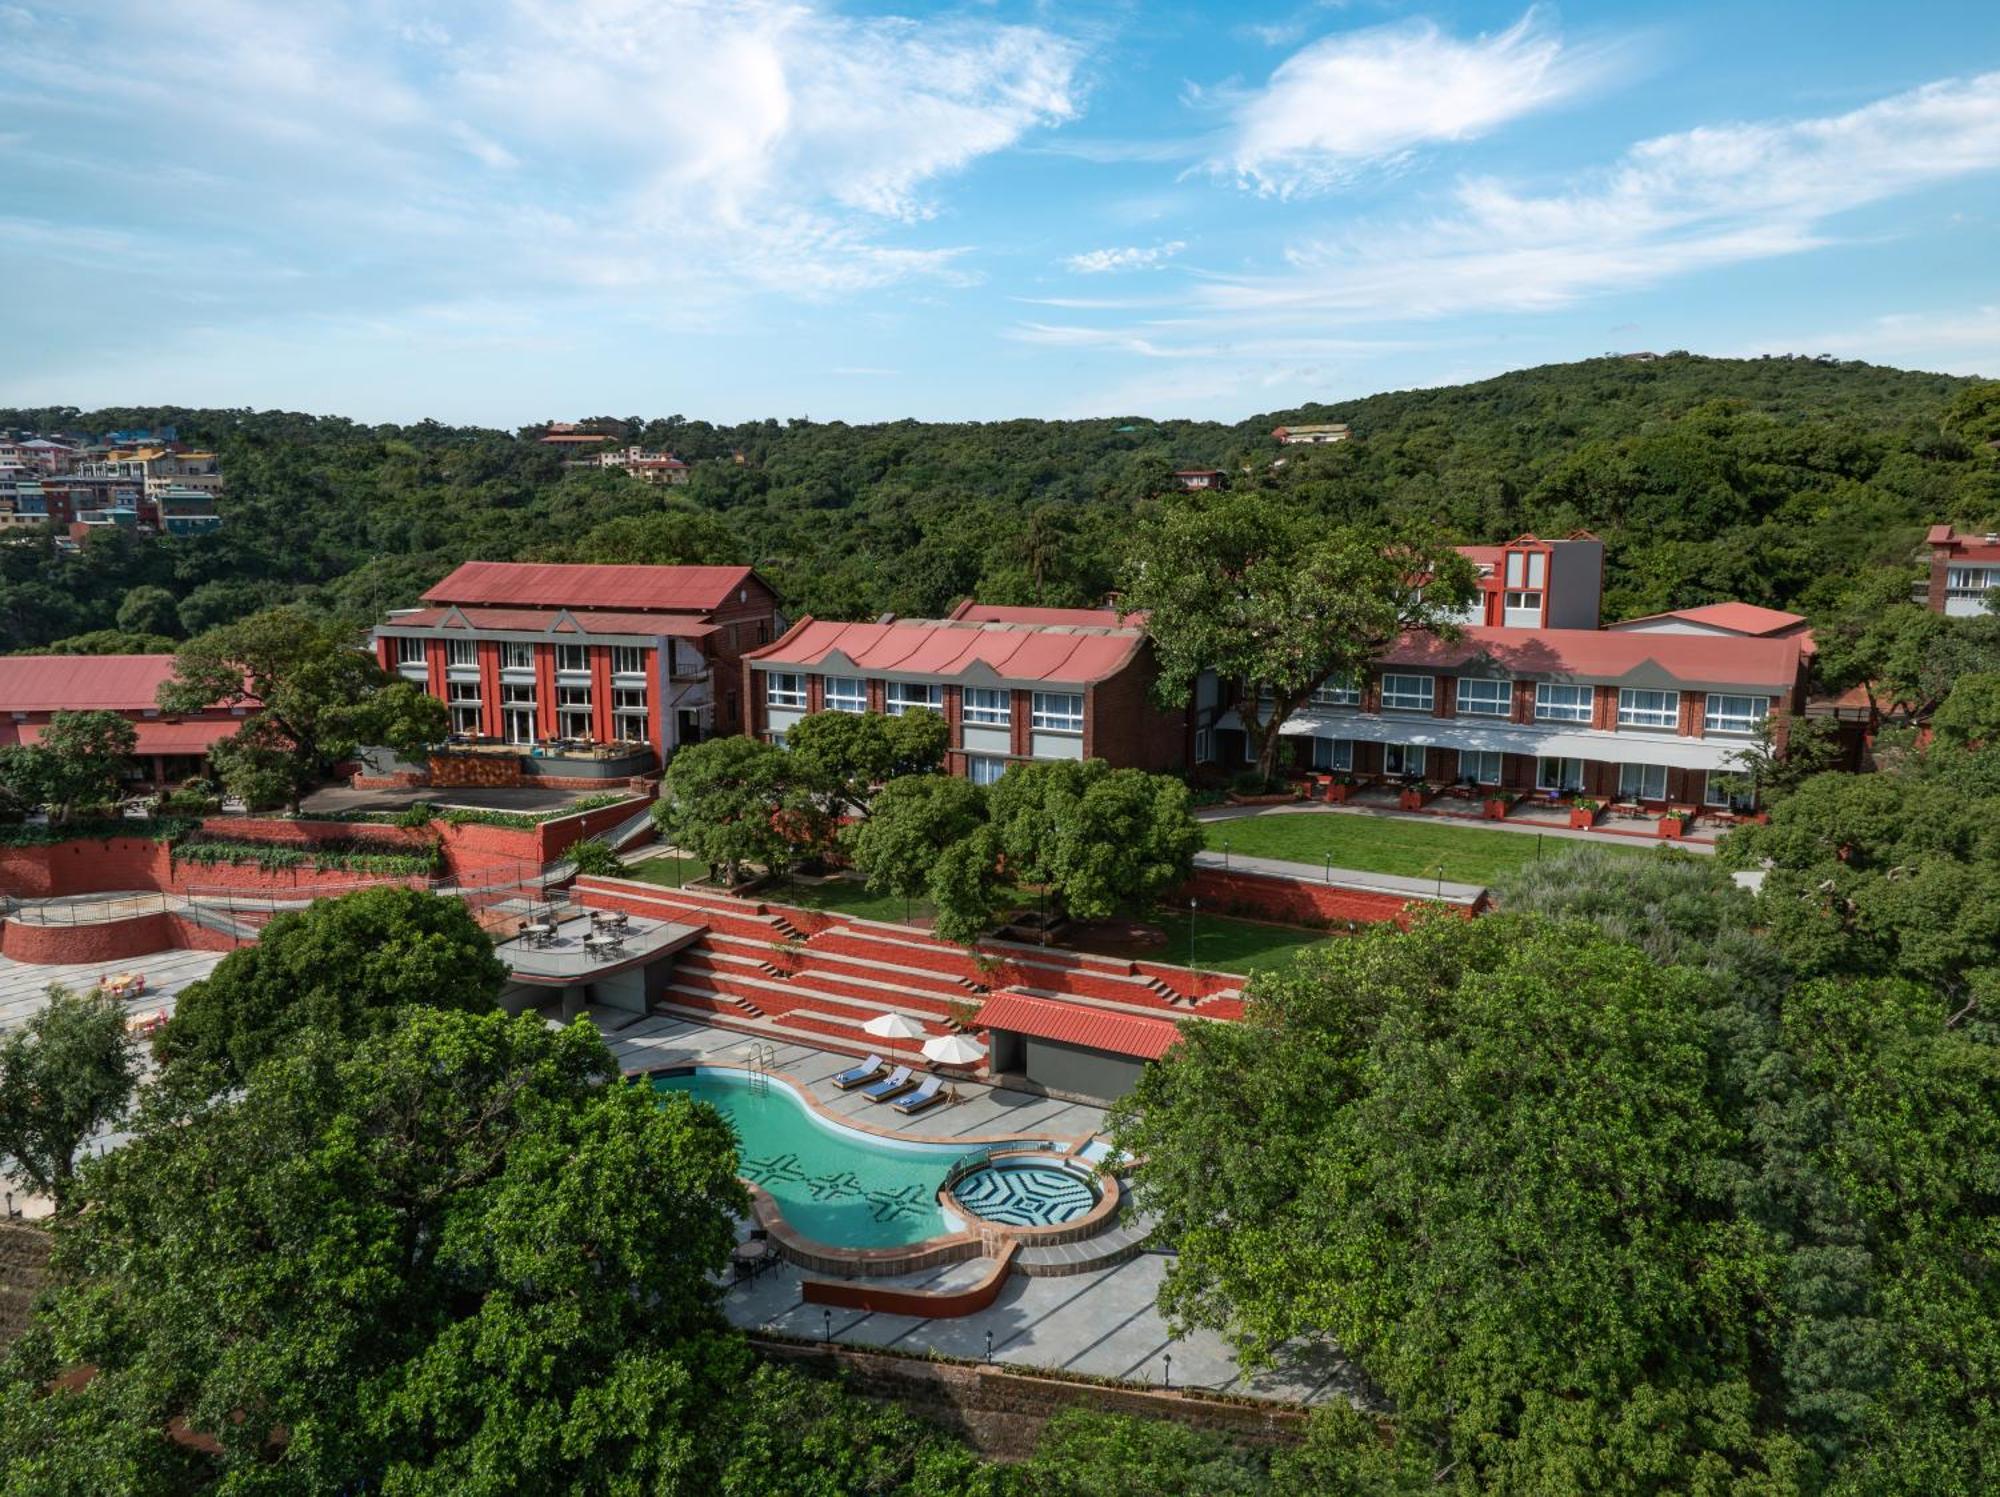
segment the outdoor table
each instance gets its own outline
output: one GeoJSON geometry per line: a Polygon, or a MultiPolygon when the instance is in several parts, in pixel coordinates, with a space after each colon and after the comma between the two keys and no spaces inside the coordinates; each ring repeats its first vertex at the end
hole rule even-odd
{"type": "Polygon", "coordinates": [[[751,1239],[737,1245],[733,1252],[732,1257],[738,1278],[753,1277],[773,1261],[771,1246],[767,1239],[751,1239]]]}

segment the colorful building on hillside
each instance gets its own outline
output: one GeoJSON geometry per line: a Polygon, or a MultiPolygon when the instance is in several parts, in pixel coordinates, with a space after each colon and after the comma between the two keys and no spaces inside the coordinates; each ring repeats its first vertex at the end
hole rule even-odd
{"type": "Polygon", "coordinates": [[[522,760],[526,773],[584,778],[656,768],[681,745],[744,730],[740,660],[782,631],[774,592],[750,567],[599,565],[467,562],[424,594],[425,607],[392,613],[373,633],[381,665],[424,687],[450,707],[455,748],[522,760]]]}
{"type": "Polygon", "coordinates": [[[1497,546],[1478,545],[1455,548],[1476,567],[1478,594],[1457,621],[1499,628],[1596,629],[1600,623],[1604,558],[1604,542],[1581,530],[1561,539],[1544,540],[1529,533],[1497,546]]]}
{"type": "Polygon", "coordinates": [[[1977,536],[1961,535],[1949,523],[1931,527],[1925,540],[1930,550],[1930,576],[1921,601],[1934,612],[1955,617],[1973,616],[1987,611],[1987,598],[1992,589],[2000,586],[2000,533],[1987,533],[1977,536]]]}
{"type": "Polygon", "coordinates": [[[1327,445],[1351,439],[1351,429],[1347,423],[1302,423],[1274,428],[1272,437],[1282,445],[1327,445]]]}
{"type": "Polygon", "coordinates": [[[237,731],[255,703],[218,707],[194,714],[168,714],[158,707],[158,689],[173,677],[174,657],[163,654],[87,656],[53,655],[0,657],[0,745],[37,743],[55,711],[113,711],[133,722],[137,733],[136,756],[143,778],[157,785],[168,785],[205,773],[208,749],[237,731]]]}
{"type": "Polygon", "coordinates": [[[744,657],[750,732],[781,743],[788,729],[806,715],[827,711],[899,715],[916,709],[938,712],[949,727],[948,770],[988,784],[1018,761],[1102,758],[1114,766],[1170,771],[1186,764],[1186,712],[1160,710],[1151,697],[1156,670],[1143,618],[1111,610],[1016,608],[964,603],[946,619],[895,619],[856,623],[802,617],[781,639],[744,657]]]}

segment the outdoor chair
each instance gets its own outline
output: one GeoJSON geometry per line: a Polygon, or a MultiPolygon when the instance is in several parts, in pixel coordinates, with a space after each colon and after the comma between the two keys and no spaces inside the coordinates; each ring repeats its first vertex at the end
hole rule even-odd
{"type": "Polygon", "coordinates": [[[936,1076],[925,1080],[917,1090],[892,1103],[896,1110],[906,1115],[915,1115],[946,1100],[946,1094],[942,1083],[936,1076]]]}
{"type": "Polygon", "coordinates": [[[887,1077],[863,1089],[862,1093],[870,1102],[878,1103],[890,1100],[912,1090],[917,1084],[908,1066],[897,1066],[887,1077]]]}
{"type": "Polygon", "coordinates": [[[844,1092],[880,1079],[886,1068],[881,1056],[877,1054],[871,1054],[862,1062],[831,1078],[833,1085],[844,1092]]]}

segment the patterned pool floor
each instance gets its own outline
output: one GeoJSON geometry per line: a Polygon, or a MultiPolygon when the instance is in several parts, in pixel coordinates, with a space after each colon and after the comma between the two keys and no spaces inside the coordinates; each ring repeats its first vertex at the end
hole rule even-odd
{"type": "Polygon", "coordinates": [[[1056,1225],[1082,1216],[1094,1207],[1098,1198],[1089,1184],[1075,1172],[1046,1164],[1017,1166],[986,1166],[967,1175],[953,1186],[953,1194],[969,1210],[984,1219],[1005,1225],[1030,1227],[1056,1225]]]}

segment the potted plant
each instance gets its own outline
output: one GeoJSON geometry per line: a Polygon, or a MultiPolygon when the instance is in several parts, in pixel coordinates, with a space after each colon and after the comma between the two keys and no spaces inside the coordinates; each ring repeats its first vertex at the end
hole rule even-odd
{"type": "Polygon", "coordinates": [[[1506,818],[1519,797],[1517,793],[1496,787],[1488,789],[1482,801],[1482,815],[1484,819],[1502,820],[1506,818]]]}
{"type": "Polygon", "coordinates": [[[1358,787],[1358,783],[1352,774],[1343,773],[1331,777],[1325,791],[1325,799],[1330,803],[1339,804],[1350,800],[1358,787]]]}
{"type": "Polygon", "coordinates": [[[1401,809],[1411,811],[1420,810],[1435,792],[1427,782],[1417,781],[1404,786],[1400,793],[1399,804],[1401,809]]]}
{"type": "Polygon", "coordinates": [[[1684,835],[1691,818],[1687,808],[1671,807],[1660,816],[1658,823],[1658,835],[1665,839],[1676,839],[1684,835]]]}
{"type": "Polygon", "coordinates": [[[1569,814],[1569,826],[1573,829],[1588,829],[1594,826],[1603,808],[1602,803],[1590,797],[1580,797],[1571,802],[1569,814]]]}

